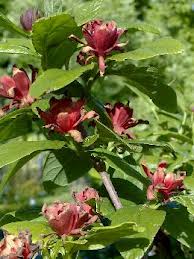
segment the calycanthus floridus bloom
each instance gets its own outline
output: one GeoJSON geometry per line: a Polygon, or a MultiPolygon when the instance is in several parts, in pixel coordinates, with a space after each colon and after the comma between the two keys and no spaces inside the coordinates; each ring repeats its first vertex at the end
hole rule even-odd
{"type": "Polygon", "coordinates": [[[69,98],[65,98],[60,100],[53,98],[51,98],[50,103],[50,109],[47,111],[43,111],[39,109],[38,110],[39,114],[41,118],[44,122],[45,123],[45,127],[55,131],[62,134],[67,133],[71,135],[75,140],[75,141],[80,142],[82,141],[82,135],[80,130],[79,129],[80,126],[83,121],[94,118],[97,114],[93,111],[86,112],[84,109],[85,100],[71,101],[73,100],[69,98]]]}
{"type": "Polygon", "coordinates": [[[107,104],[105,107],[106,110],[111,120],[113,126],[113,130],[119,135],[127,135],[130,139],[134,138],[133,134],[128,130],[133,127],[134,127],[139,124],[148,124],[150,123],[146,120],[138,119],[133,118],[133,109],[119,102],[112,106],[111,104],[107,104]]]}
{"type": "Polygon", "coordinates": [[[167,202],[172,195],[176,194],[184,189],[183,181],[186,175],[186,172],[178,172],[177,174],[170,172],[171,173],[166,173],[167,163],[165,162],[160,162],[155,172],[153,174],[150,170],[145,164],[142,164],[143,169],[146,174],[151,181],[151,186],[150,184],[147,190],[147,199],[149,200],[162,199],[162,201],[167,202]]]}
{"type": "Polygon", "coordinates": [[[0,78],[0,97],[6,98],[11,100],[10,104],[7,105],[3,107],[0,111],[0,115],[4,115],[4,113],[12,108],[21,108],[32,104],[34,100],[34,98],[30,96],[29,92],[30,88],[32,82],[33,83],[36,77],[37,73],[37,69],[31,67],[32,71],[32,79],[30,80],[25,70],[21,69],[18,69],[15,65],[13,68],[13,76],[11,77],[6,75],[1,77],[0,78]]]}
{"type": "Polygon", "coordinates": [[[48,220],[48,222],[51,227],[58,235],[63,237],[72,235],[78,235],[76,236],[84,235],[87,227],[97,221],[99,217],[98,216],[94,208],[85,202],[92,197],[93,198],[99,199],[99,195],[98,195],[97,191],[91,188],[90,190],[86,189],[82,192],[74,194],[75,199],[76,203],[71,203],[55,202],[48,206],[45,204],[42,209],[42,213],[44,217],[48,220]],[[85,197],[83,199],[83,192],[85,197]],[[89,195],[88,197],[85,196],[89,195]]]}
{"type": "Polygon", "coordinates": [[[84,25],[82,29],[83,35],[86,41],[86,43],[83,42],[75,36],[71,35],[69,38],[78,42],[84,45],[77,58],[77,62],[81,64],[82,65],[86,65],[92,58],[97,57],[99,66],[100,74],[102,76],[104,75],[106,66],[105,64],[105,60],[106,58],[111,52],[116,50],[119,51],[123,48],[122,47],[126,45],[126,43],[119,43],[120,38],[126,30],[125,29],[117,28],[117,24],[113,21],[109,22],[105,22],[101,20],[94,20],[90,22],[89,22],[84,25]]]}

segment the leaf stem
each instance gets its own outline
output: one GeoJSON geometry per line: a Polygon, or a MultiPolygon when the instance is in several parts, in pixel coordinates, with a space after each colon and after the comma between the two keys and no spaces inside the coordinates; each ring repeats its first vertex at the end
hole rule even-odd
{"type": "Polygon", "coordinates": [[[109,195],[114,206],[116,210],[123,208],[123,207],[120,200],[114,187],[111,181],[110,177],[108,173],[104,171],[100,172],[99,172],[101,176],[103,183],[109,195]]]}

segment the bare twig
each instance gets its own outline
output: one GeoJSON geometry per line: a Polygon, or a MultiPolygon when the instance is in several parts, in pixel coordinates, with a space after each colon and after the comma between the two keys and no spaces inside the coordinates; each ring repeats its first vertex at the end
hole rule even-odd
{"type": "Polygon", "coordinates": [[[103,183],[109,195],[114,206],[116,210],[123,208],[123,207],[120,200],[114,187],[111,181],[110,177],[108,173],[104,171],[100,172],[99,172],[101,176],[103,183]]]}

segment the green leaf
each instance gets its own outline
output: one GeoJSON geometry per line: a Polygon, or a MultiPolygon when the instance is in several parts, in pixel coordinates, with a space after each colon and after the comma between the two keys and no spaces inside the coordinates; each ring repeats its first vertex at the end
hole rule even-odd
{"type": "MultiPolygon", "coordinates": [[[[194,176],[192,173],[190,176],[189,174],[186,178],[185,176],[184,182],[184,186],[185,184],[186,189],[191,190],[193,193],[194,191],[194,176]]],[[[186,161],[184,160],[183,159],[183,163],[188,162],[186,157],[186,161]]],[[[189,159],[191,160],[193,156],[189,159]]],[[[182,167],[182,162],[181,165],[182,167]]],[[[180,167],[179,164],[178,166],[180,167]]]]}
{"type": "Polygon", "coordinates": [[[17,118],[3,123],[4,124],[0,124],[0,142],[14,138],[20,136],[22,136],[32,131],[32,117],[28,115],[19,115],[21,116],[17,116],[17,118]]]}
{"type": "Polygon", "coordinates": [[[186,207],[188,212],[193,216],[194,216],[194,196],[192,195],[181,195],[174,197],[171,199],[181,204],[185,207],[186,207]]]}
{"type": "Polygon", "coordinates": [[[2,27],[6,30],[11,32],[14,33],[21,35],[25,37],[29,37],[29,34],[27,33],[17,26],[4,15],[1,12],[0,14],[0,27],[2,27]]]}
{"type": "Polygon", "coordinates": [[[88,230],[87,234],[82,241],[82,239],[74,241],[65,241],[65,246],[67,250],[69,250],[73,249],[74,251],[81,250],[95,250],[104,248],[109,245],[112,244],[122,237],[133,235],[135,233],[144,231],[142,230],[144,229],[137,226],[132,222],[124,222],[122,223],[109,226],[97,227],[93,227],[89,232],[88,230]]]}
{"type": "Polygon", "coordinates": [[[43,69],[54,68],[61,68],[61,66],[68,63],[70,58],[75,51],[77,46],[78,45],[67,38],[72,34],[78,34],[79,30],[74,20],[70,15],[62,13],[62,14],[57,15],[49,17],[42,18],[35,22],[33,26],[33,33],[32,38],[33,44],[37,52],[42,55],[42,63],[43,69]]]}
{"type": "Polygon", "coordinates": [[[10,169],[5,173],[4,173],[0,183],[0,194],[2,193],[5,187],[10,180],[18,171],[20,169],[30,160],[39,153],[37,152],[35,152],[27,156],[20,159],[19,161],[15,162],[12,164],[10,169]]]}
{"type": "Polygon", "coordinates": [[[76,5],[75,6],[71,11],[70,9],[70,14],[75,17],[75,20],[78,25],[79,26],[80,26],[88,22],[89,21],[96,19],[101,17],[101,13],[103,9],[103,0],[94,0],[89,2],[83,3],[76,5]]]}
{"type": "Polygon", "coordinates": [[[142,22],[137,22],[139,23],[129,23],[131,24],[123,23],[119,24],[120,27],[127,28],[129,32],[132,30],[147,32],[156,34],[160,34],[160,30],[156,27],[150,24],[142,22]]]}
{"type": "Polygon", "coordinates": [[[92,228],[85,238],[88,242],[87,245],[89,250],[101,249],[115,242],[119,239],[123,237],[132,235],[138,232],[142,232],[144,228],[139,228],[132,222],[123,222],[125,223],[117,224],[111,224],[111,226],[97,227],[92,228]]]}
{"type": "Polygon", "coordinates": [[[29,230],[32,235],[32,241],[35,242],[39,241],[42,239],[42,235],[48,235],[52,233],[54,233],[53,232],[47,223],[43,222],[27,221],[21,221],[17,222],[14,222],[7,224],[2,227],[2,229],[7,231],[12,234],[17,235],[18,235],[19,232],[29,230]]]}
{"type": "Polygon", "coordinates": [[[83,142],[83,146],[86,147],[88,147],[92,145],[96,142],[99,137],[99,135],[98,134],[94,134],[94,135],[86,137],[83,142]]]}
{"type": "Polygon", "coordinates": [[[154,104],[158,106],[159,108],[164,110],[168,112],[177,112],[177,98],[176,93],[169,85],[165,84],[164,79],[157,70],[152,68],[146,67],[137,67],[127,62],[123,63],[115,63],[107,68],[107,74],[114,75],[122,76],[126,78],[127,82],[126,86],[133,90],[133,87],[137,89],[144,94],[150,97],[154,104]]]}
{"type": "Polygon", "coordinates": [[[34,153],[34,152],[41,151],[56,149],[60,149],[66,144],[62,141],[54,141],[46,140],[44,141],[12,141],[8,143],[1,145],[0,156],[0,168],[4,166],[14,162],[22,158],[34,153]]]}
{"type": "Polygon", "coordinates": [[[81,66],[74,69],[65,71],[61,69],[50,69],[41,74],[32,85],[30,89],[30,94],[34,97],[38,98],[39,97],[47,92],[58,90],[66,86],[75,80],[83,74],[84,72],[93,68],[93,64],[92,64],[85,66],[81,67],[81,66]]]}
{"type": "Polygon", "coordinates": [[[160,141],[162,142],[156,141],[151,141],[142,139],[138,140],[134,139],[136,140],[127,141],[132,144],[136,144],[140,145],[144,147],[153,148],[163,148],[165,151],[174,153],[175,152],[172,146],[170,144],[160,141]]]}
{"type": "Polygon", "coordinates": [[[44,183],[49,182],[51,182],[59,186],[66,186],[73,181],[77,179],[87,173],[91,168],[91,161],[89,160],[89,156],[85,153],[76,154],[73,150],[63,148],[61,151],[57,151],[53,153],[51,152],[48,156],[45,162],[45,165],[43,171],[43,181],[44,183]]]}
{"type": "Polygon", "coordinates": [[[29,108],[22,108],[14,111],[12,111],[8,113],[2,117],[0,117],[0,125],[4,124],[4,123],[16,118],[19,116],[24,115],[30,115],[28,116],[32,115],[31,109],[29,108]]]}
{"type": "Polygon", "coordinates": [[[111,218],[112,220],[112,224],[119,224],[119,222],[128,221],[135,222],[139,226],[145,228],[145,231],[140,233],[136,233],[128,237],[122,238],[116,243],[116,247],[124,258],[133,259],[141,259],[149,247],[152,243],[155,236],[162,224],[165,218],[165,211],[159,211],[150,209],[143,206],[129,206],[128,208],[124,208],[117,211],[113,214],[111,218]]]}
{"type": "Polygon", "coordinates": [[[193,250],[194,248],[194,235],[193,231],[194,227],[194,217],[186,211],[188,210],[182,206],[178,208],[166,208],[166,213],[167,211],[166,218],[164,224],[164,228],[169,234],[180,242],[185,246],[193,250]]]}
{"type": "Polygon", "coordinates": [[[137,145],[130,144],[128,141],[128,139],[125,139],[121,137],[101,122],[98,120],[96,120],[97,127],[100,139],[104,142],[104,141],[108,142],[110,141],[114,141],[121,144],[122,145],[126,147],[126,148],[129,152],[140,153],[142,151],[142,147],[137,145]]]}
{"type": "Polygon", "coordinates": [[[0,53],[9,54],[19,54],[31,56],[39,58],[40,57],[38,53],[37,53],[33,47],[31,40],[23,39],[6,39],[6,41],[2,42],[0,42],[0,53]]]}
{"type": "Polygon", "coordinates": [[[118,61],[130,60],[134,60],[136,61],[150,58],[161,55],[174,54],[178,54],[182,53],[184,49],[182,44],[178,41],[174,39],[166,37],[165,37],[149,43],[145,43],[145,46],[142,48],[120,54],[116,54],[112,56],[108,57],[108,59],[118,61]]]}

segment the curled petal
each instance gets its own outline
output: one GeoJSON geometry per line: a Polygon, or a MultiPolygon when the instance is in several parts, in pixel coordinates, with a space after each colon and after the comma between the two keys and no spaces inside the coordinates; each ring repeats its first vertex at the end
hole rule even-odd
{"type": "Polygon", "coordinates": [[[153,178],[153,175],[149,168],[144,164],[142,164],[143,169],[147,176],[151,179],[153,178]]]}
{"type": "Polygon", "coordinates": [[[150,185],[147,190],[147,198],[148,200],[152,200],[156,199],[154,186],[152,185],[150,185]]]}
{"type": "Polygon", "coordinates": [[[15,95],[15,89],[16,87],[15,82],[11,77],[7,76],[4,76],[0,77],[0,95],[6,98],[8,98],[13,99],[15,95]]]}
{"type": "Polygon", "coordinates": [[[78,142],[78,143],[83,141],[83,139],[80,131],[76,130],[71,130],[68,132],[75,141],[78,142]]]}
{"type": "Polygon", "coordinates": [[[175,182],[175,175],[172,173],[167,173],[164,179],[164,183],[166,188],[169,190],[171,190],[171,189],[173,186],[175,182]]]}
{"type": "Polygon", "coordinates": [[[153,185],[155,186],[159,186],[157,185],[162,186],[164,182],[165,174],[163,170],[157,170],[153,175],[152,181],[153,179],[153,185]]]}
{"type": "Polygon", "coordinates": [[[16,100],[20,100],[25,97],[27,97],[29,92],[30,82],[29,78],[26,72],[17,68],[18,67],[14,67],[13,70],[13,79],[15,83],[16,87],[15,92],[15,98],[16,100]]]}

